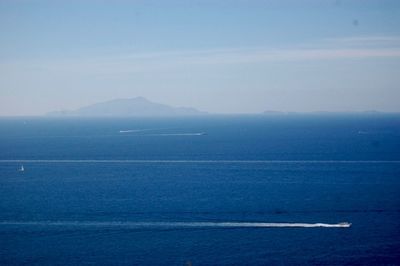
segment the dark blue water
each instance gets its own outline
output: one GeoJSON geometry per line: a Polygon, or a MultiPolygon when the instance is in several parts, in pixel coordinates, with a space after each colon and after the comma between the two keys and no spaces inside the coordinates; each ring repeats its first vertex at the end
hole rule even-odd
{"type": "Polygon", "coordinates": [[[334,116],[330,115],[263,116],[144,119],[49,119],[25,118],[0,120],[0,265],[67,265],[86,264],[121,265],[297,265],[311,264],[340,265],[400,265],[400,115],[382,115],[334,116]],[[187,225],[199,222],[222,222],[317,223],[336,224],[342,222],[352,222],[351,228],[280,228],[160,226],[149,226],[150,223],[167,223],[181,222],[187,225]],[[22,164],[25,169],[24,173],[17,170],[22,164]],[[136,130],[120,134],[120,130],[136,130]]]}

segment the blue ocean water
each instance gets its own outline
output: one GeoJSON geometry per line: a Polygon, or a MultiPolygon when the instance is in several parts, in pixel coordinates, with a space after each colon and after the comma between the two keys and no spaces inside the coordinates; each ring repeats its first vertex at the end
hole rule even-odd
{"type": "Polygon", "coordinates": [[[400,115],[326,115],[251,116],[221,116],[182,118],[100,119],[4,118],[0,120],[0,265],[75,265],[79,264],[114,265],[345,265],[400,265],[400,115]],[[350,228],[311,227],[249,227],[245,223],[304,224],[350,222],[350,228]],[[239,223],[244,226],[225,226],[233,223],[239,223]],[[18,171],[23,164],[25,171],[18,171]]]}

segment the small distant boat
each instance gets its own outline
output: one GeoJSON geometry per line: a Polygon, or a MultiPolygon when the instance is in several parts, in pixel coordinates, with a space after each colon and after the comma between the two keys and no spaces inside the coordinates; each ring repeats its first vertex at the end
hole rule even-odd
{"type": "Polygon", "coordinates": [[[351,227],[352,224],[347,222],[342,222],[338,224],[340,225],[338,226],[343,227],[351,227]]]}
{"type": "Polygon", "coordinates": [[[24,172],[24,166],[22,164],[21,167],[17,170],[20,172],[24,172]]]}

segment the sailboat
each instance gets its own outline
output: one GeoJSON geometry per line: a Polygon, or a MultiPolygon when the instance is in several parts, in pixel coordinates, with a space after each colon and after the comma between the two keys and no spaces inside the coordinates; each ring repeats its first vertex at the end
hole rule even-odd
{"type": "Polygon", "coordinates": [[[24,166],[22,164],[21,167],[17,170],[20,172],[24,172],[24,166]]]}

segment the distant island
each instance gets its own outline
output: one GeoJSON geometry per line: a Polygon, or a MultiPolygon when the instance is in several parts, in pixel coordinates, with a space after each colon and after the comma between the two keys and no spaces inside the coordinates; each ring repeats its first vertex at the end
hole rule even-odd
{"type": "Polygon", "coordinates": [[[300,112],[288,111],[290,112],[278,111],[271,110],[267,110],[261,113],[262,115],[271,116],[277,116],[298,115],[328,115],[326,116],[333,115],[378,115],[393,114],[397,114],[399,113],[391,112],[393,113],[387,112],[382,112],[374,110],[360,111],[318,111],[300,112]]]}
{"type": "MultiPolygon", "coordinates": [[[[183,116],[187,116],[210,115],[210,113],[198,110],[194,108],[186,107],[175,107],[164,104],[153,102],[143,97],[134,97],[136,98],[120,99],[116,99],[86,106],[73,110],[56,111],[47,113],[46,116],[59,117],[162,117],[183,116]]],[[[303,112],[267,110],[261,113],[245,114],[245,115],[283,116],[294,115],[370,115],[389,114],[373,110],[371,111],[349,111],[335,112],[325,111],[303,112]]],[[[219,114],[222,115],[236,115],[234,114],[219,114]]],[[[213,113],[214,115],[218,115],[218,113],[213,113]]],[[[235,114],[240,116],[240,113],[235,114]]]]}
{"type": "Polygon", "coordinates": [[[203,115],[208,113],[202,112],[193,108],[183,107],[174,107],[163,104],[152,102],[143,97],[135,97],[137,98],[123,99],[116,99],[87,106],[71,111],[58,111],[47,113],[48,116],[73,116],[96,117],[123,117],[146,116],[182,116],[203,115]]]}

